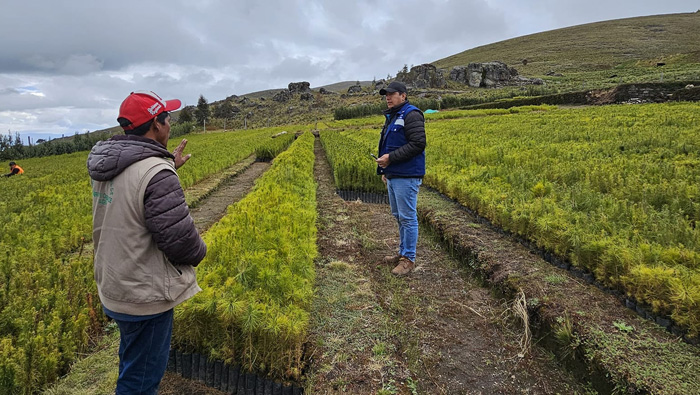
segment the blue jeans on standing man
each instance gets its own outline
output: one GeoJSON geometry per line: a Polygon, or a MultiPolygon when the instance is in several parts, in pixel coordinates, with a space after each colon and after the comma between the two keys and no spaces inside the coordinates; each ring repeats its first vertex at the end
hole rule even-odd
{"type": "Polygon", "coordinates": [[[399,255],[405,257],[414,262],[416,258],[416,248],[418,236],[418,225],[416,205],[419,188],[422,182],[422,178],[387,178],[387,188],[392,215],[397,219],[400,237],[399,255]]]}
{"type": "Polygon", "coordinates": [[[105,313],[115,320],[120,330],[119,365],[119,373],[116,391],[116,395],[129,394],[157,394],[159,385],[167,367],[169,356],[173,322],[173,308],[163,313],[147,316],[135,316],[111,312],[105,308],[105,313]]]}

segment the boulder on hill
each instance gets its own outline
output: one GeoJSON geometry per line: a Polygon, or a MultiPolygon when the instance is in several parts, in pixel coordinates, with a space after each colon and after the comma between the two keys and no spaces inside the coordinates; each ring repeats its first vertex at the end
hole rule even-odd
{"type": "Polygon", "coordinates": [[[542,79],[532,79],[519,75],[517,70],[500,61],[492,61],[494,62],[476,63],[471,63],[467,66],[457,66],[452,69],[449,76],[450,80],[454,81],[474,87],[480,87],[493,88],[505,86],[540,85],[544,83],[542,79]]]}
{"type": "Polygon", "coordinates": [[[301,81],[303,82],[293,82],[288,84],[288,89],[289,91],[292,95],[305,93],[310,92],[310,83],[305,81],[301,81]]]}
{"type": "Polygon", "coordinates": [[[378,81],[375,81],[374,89],[376,90],[380,90],[385,87],[386,87],[387,83],[385,79],[382,79],[378,81]]]}
{"type": "Polygon", "coordinates": [[[517,69],[507,66],[505,63],[498,61],[493,62],[479,63],[471,63],[467,66],[468,78],[468,84],[472,87],[494,87],[506,85],[515,77],[518,75],[517,69]]]}
{"type": "Polygon", "coordinates": [[[284,89],[275,94],[272,98],[272,100],[279,102],[286,102],[290,100],[292,96],[292,94],[289,89],[284,89]]]}
{"type": "Polygon", "coordinates": [[[469,77],[467,69],[467,66],[456,66],[450,71],[449,78],[450,80],[455,81],[462,84],[467,85],[469,84],[469,77]]]}
{"type": "Polygon", "coordinates": [[[435,66],[431,64],[422,64],[411,68],[409,72],[401,72],[397,73],[396,80],[402,82],[408,86],[419,89],[432,88],[445,88],[447,84],[445,79],[443,70],[439,69],[435,66]]]}
{"type": "Polygon", "coordinates": [[[313,94],[310,92],[305,92],[300,95],[300,99],[304,101],[313,101],[314,99],[313,94]]]}
{"type": "Polygon", "coordinates": [[[322,94],[334,94],[334,92],[328,90],[322,87],[319,89],[319,93],[322,94]]]}
{"type": "Polygon", "coordinates": [[[353,85],[349,87],[347,92],[348,94],[361,93],[362,90],[361,85],[353,85]]]}

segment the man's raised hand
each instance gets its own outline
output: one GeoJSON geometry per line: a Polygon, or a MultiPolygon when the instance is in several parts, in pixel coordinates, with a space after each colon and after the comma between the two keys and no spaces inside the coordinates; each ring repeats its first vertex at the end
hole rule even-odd
{"type": "Polygon", "coordinates": [[[186,163],[190,158],[192,154],[188,154],[183,157],[182,154],[187,144],[187,140],[183,139],[173,152],[174,158],[175,168],[177,169],[186,163]]]}

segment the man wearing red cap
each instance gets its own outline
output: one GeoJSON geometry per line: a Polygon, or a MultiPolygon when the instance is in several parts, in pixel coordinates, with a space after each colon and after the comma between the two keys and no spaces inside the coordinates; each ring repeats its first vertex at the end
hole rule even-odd
{"type": "Polygon", "coordinates": [[[187,142],[184,138],[172,154],[166,148],[170,133],[170,111],[177,110],[182,103],[178,100],[165,101],[153,92],[132,92],[121,104],[118,121],[126,133],[96,144],[89,154],[87,166],[92,181],[93,209],[94,273],[99,295],[105,314],[115,320],[120,329],[119,370],[116,394],[155,394],[165,371],[169,354],[173,317],[173,308],[200,291],[193,268],[206,256],[206,246],[195,228],[176,171],[191,157],[181,155],[187,142]]]}

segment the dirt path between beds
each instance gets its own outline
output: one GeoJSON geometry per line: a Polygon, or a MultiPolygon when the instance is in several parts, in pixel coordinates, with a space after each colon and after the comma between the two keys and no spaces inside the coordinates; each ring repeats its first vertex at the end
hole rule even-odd
{"type": "Polygon", "coordinates": [[[471,277],[426,228],[422,227],[418,245],[416,270],[402,279],[390,274],[391,266],[375,265],[383,256],[394,253],[398,245],[398,227],[387,206],[344,201],[335,194],[332,175],[322,147],[317,141],[315,174],[318,185],[318,225],[317,298],[312,311],[309,347],[310,363],[306,393],[401,394],[421,393],[430,394],[561,394],[585,393],[586,389],[554,363],[547,353],[535,347],[524,353],[519,345],[523,331],[522,322],[518,322],[511,307],[479,285],[479,281],[471,277]]]}
{"type": "Polygon", "coordinates": [[[194,208],[190,210],[197,230],[202,234],[212,225],[220,220],[226,214],[226,210],[228,206],[238,201],[248,194],[252,188],[256,179],[260,177],[270,166],[270,163],[264,162],[254,162],[245,170],[236,176],[225,181],[213,192],[194,208]]]}

